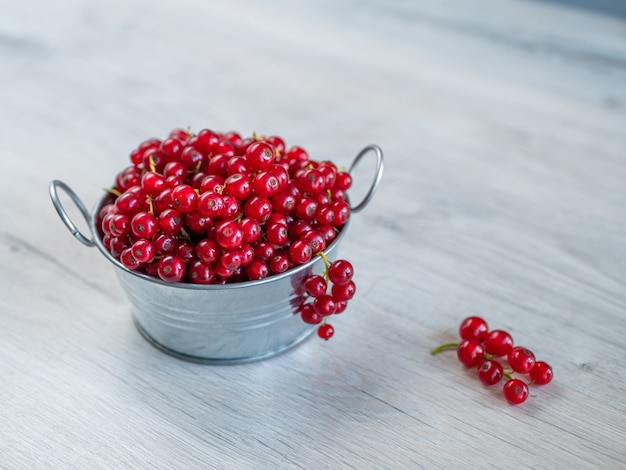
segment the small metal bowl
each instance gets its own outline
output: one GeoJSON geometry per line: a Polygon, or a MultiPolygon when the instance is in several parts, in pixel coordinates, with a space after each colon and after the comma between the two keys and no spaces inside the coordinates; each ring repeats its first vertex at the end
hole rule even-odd
{"type": "MultiPolygon", "coordinates": [[[[108,261],[112,263],[119,281],[131,304],[134,323],[145,339],[159,349],[180,359],[207,364],[232,364],[249,362],[271,357],[295,346],[311,335],[317,326],[304,323],[294,309],[303,302],[302,281],[312,273],[321,274],[324,269],[323,260],[318,256],[306,263],[284,273],[256,281],[237,282],[223,285],[200,285],[188,283],[169,283],[128,269],[110,254],[103,244],[96,226],[99,212],[110,195],[105,194],[90,213],[75,192],[63,182],[54,179],[49,185],[50,197],[62,221],[79,241],[89,247],[96,246],[108,261]],[[89,226],[91,238],[82,234],[62,206],[58,194],[59,188],[67,193],[80,210],[89,226]]],[[[352,171],[365,154],[372,152],[376,155],[376,171],[374,180],[363,200],[351,209],[353,213],[361,210],[369,203],[380,181],[383,170],[383,153],[377,145],[370,145],[362,150],[353,161],[348,171],[352,171]]],[[[349,225],[349,220],[324,252],[330,261],[336,259],[339,245],[349,225]]]]}

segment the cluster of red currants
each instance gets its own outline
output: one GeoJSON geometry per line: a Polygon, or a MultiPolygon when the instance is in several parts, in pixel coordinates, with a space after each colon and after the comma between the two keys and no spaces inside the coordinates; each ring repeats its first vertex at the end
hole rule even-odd
{"type": "MultiPolygon", "coordinates": [[[[236,132],[221,133],[206,129],[194,134],[186,130],[174,129],[165,140],[153,139],[142,142],[130,155],[131,164],[117,175],[110,199],[98,213],[103,246],[127,268],[169,282],[188,282],[198,284],[215,284],[259,280],[305,263],[323,252],[333,241],[350,216],[346,193],[353,183],[350,174],[329,161],[315,161],[301,146],[287,148],[283,139],[277,136],[244,138],[236,132]]],[[[318,316],[337,312],[355,291],[351,279],[341,278],[333,295],[335,312],[325,297],[326,308],[315,307],[318,316]]],[[[312,324],[314,317],[305,305],[302,316],[312,324]]],[[[334,269],[327,269],[327,278],[334,279],[334,269]]],[[[327,327],[323,336],[331,337],[327,327]]]]}
{"type": "Polygon", "coordinates": [[[345,260],[338,260],[331,263],[324,254],[320,252],[325,264],[325,269],[323,275],[309,275],[303,282],[304,291],[311,300],[306,299],[298,308],[303,320],[307,323],[315,325],[322,323],[318,328],[318,336],[327,340],[334,335],[334,329],[331,324],[327,323],[327,319],[330,315],[343,313],[347,306],[347,302],[355,295],[356,285],[352,279],[354,270],[352,264],[345,260]]]}
{"type": "Polygon", "coordinates": [[[480,317],[472,316],[463,320],[459,328],[459,334],[462,340],[458,343],[446,343],[432,350],[433,355],[445,349],[456,348],[458,358],[467,368],[477,368],[479,380],[486,385],[493,385],[499,382],[504,376],[507,380],[503,388],[504,397],[511,404],[521,404],[527,399],[529,392],[528,384],[545,385],[550,382],[553,376],[553,369],[545,362],[536,360],[533,352],[526,348],[514,345],[510,334],[502,330],[489,330],[486,321],[480,317]],[[513,373],[522,374],[528,374],[530,380],[529,384],[519,378],[513,377],[513,373]],[[497,358],[506,358],[509,369],[505,369],[497,358]]]}

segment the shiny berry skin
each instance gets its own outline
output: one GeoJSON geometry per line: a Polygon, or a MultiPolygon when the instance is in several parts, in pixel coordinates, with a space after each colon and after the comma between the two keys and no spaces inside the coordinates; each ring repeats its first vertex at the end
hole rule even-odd
{"type": "Polygon", "coordinates": [[[219,259],[221,250],[217,243],[213,240],[208,238],[199,241],[196,245],[195,249],[197,257],[206,264],[210,265],[219,259]]]}
{"type": "Polygon", "coordinates": [[[148,263],[152,261],[154,257],[155,253],[155,249],[153,243],[146,239],[139,239],[132,245],[131,250],[133,256],[138,262],[143,263],[148,263]]]}
{"type": "Polygon", "coordinates": [[[191,171],[195,171],[199,168],[202,163],[204,159],[203,154],[193,147],[189,146],[186,146],[181,153],[180,158],[180,163],[187,170],[191,171]]]}
{"type": "Polygon", "coordinates": [[[311,275],[306,278],[303,283],[303,287],[306,293],[313,297],[320,297],[326,294],[327,288],[327,283],[323,276],[317,275],[311,275]]]}
{"type": "Polygon", "coordinates": [[[484,341],[485,343],[485,349],[488,354],[498,357],[507,355],[513,347],[513,341],[511,336],[507,332],[500,330],[491,330],[488,334],[484,341]]]}
{"type": "Polygon", "coordinates": [[[250,177],[244,174],[236,173],[229,176],[226,179],[224,183],[224,193],[240,201],[244,200],[251,196],[253,192],[252,183],[250,177]]]}
{"type": "Polygon", "coordinates": [[[460,342],[457,348],[457,354],[458,358],[466,367],[471,368],[476,367],[484,360],[485,350],[482,343],[478,340],[474,339],[468,339],[460,342]]]}
{"type": "Polygon", "coordinates": [[[155,236],[153,243],[155,248],[155,255],[161,256],[173,253],[175,249],[176,245],[176,237],[170,234],[164,233],[160,233],[155,236]]]}
{"type": "Polygon", "coordinates": [[[224,197],[224,208],[220,214],[220,218],[226,220],[233,220],[239,215],[241,208],[239,201],[235,198],[226,194],[224,197]]]}
{"type": "Polygon", "coordinates": [[[188,185],[182,184],[172,190],[172,199],[174,208],[183,213],[187,213],[191,212],[196,209],[197,202],[198,196],[194,188],[188,185]]]}
{"type": "Polygon", "coordinates": [[[324,295],[315,298],[313,302],[313,307],[315,311],[319,314],[323,316],[328,316],[334,314],[336,310],[336,306],[333,298],[329,295],[324,295]]]}
{"type": "Polygon", "coordinates": [[[321,323],[323,320],[323,316],[317,313],[313,308],[312,304],[309,303],[302,306],[301,317],[305,323],[315,325],[321,323]]]}
{"type": "Polygon", "coordinates": [[[489,332],[487,322],[483,318],[476,316],[472,316],[463,320],[460,325],[459,330],[459,334],[462,339],[469,339],[474,338],[480,340],[484,340],[489,332]]]}
{"type": "Polygon", "coordinates": [[[274,150],[271,145],[265,142],[254,142],[247,147],[246,152],[246,159],[250,170],[264,170],[270,168],[274,161],[274,150]]]}
{"type": "Polygon", "coordinates": [[[507,356],[510,367],[516,372],[521,373],[528,373],[533,367],[535,363],[535,357],[531,350],[521,347],[513,347],[507,356]]]}
{"type": "Polygon", "coordinates": [[[296,264],[303,264],[307,262],[312,258],[313,252],[310,244],[303,240],[301,239],[295,241],[290,245],[289,250],[289,256],[292,261],[296,264]]]}
{"type": "Polygon", "coordinates": [[[330,281],[334,284],[338,285],[342,285],[346,284],[351,281],[354,271],[352,264],[346,260],[338,260],[332,263],[331,263],[328,269],[328,276],[330,281]]]}
{"type": "Polygon", "coordinates": [[[275,251],[274,246],[269,242],[264,241],[260,241],[254,245],[255,256],[259,259],[268,262],[274,257],[275,251]]]}
{"type": "Polygon", "coordinates": [[[243,240],[248,243],[252,244],[257,242],[261,238],[262,234],[262,229],[260,224],[258,220],[254,218],[243,218],[240,222],[240,226],[243,232],[243,240]]]}
{"type": "Polygon", "coordinates": [[[481,382],[486,385],[493,385],[500,381],[503,376],[503,369],[500,363],[493,359],[483,361],[478,367],[478,376],[481,382]]]}
{"type": "Polygon", "coordinates": [[[280,189],[280,184],[278,179],[274,173],[269,170],[258,172],[258,174],[255,177],[253,183],[253,188],[255,193],[263,196],[270,197],[278,193],[280,189]]]}
{"type": "Polygon", "coordinates": [[[332,284],[331,292],[333,299],[340,301],[347,301],[353,298],[355,294],[356,290],[356,285],[352,280],[347,283],[342,285],[336,284],[332,284]]]}
{"type": "Polygon", "coordinates": [[[147,195],[155,197],[165,188],[165,177],[158,173],[148,171],[142,176],[141,181],[141,186],[147,195]]]}
{"type": "Polygon", "coordinates": [[[180,282],[184,278],[186,270],[186,265],[182,259],[174,255],[167,255],[158,261],[158,267],[157,271],[160,278],[166,282],[180,282]]]}
{"type": "Polygon", "coordinates": [[[139,212],[132,217],[130,224],[131,230],[134,235],[141,238],[152,238],[157,233],[158,227],[158,221],[156,217],[148,212],[139,212]]]}
{"type": "Polygon", "coordinates": [[[271,274],[270,269],[266,261],[256,258],[245,268],[249,279],[252,280],[259,280],[267,277],[271,274]]]}
{"type": "Polygon", "coordinates": [[[132,216],[138,212],[145,210],[146,204],[145,194],[143,190],[133,191],[133,188],[139,188],[137,187],[133,187],[125,192],[116,199],[115,204],[119,211],[125,215],[132,216]]]}
{"type": "Polygon", "coordinates": [[[183,225],[183,218],[182,214],[178,211],[174,209],[167,209],[160,213],[158,218],[158,222],[160,230],[164,233],[174,235],[180,232],[183,225]]]}
{"type": "Polygon", "coordinates": [[[288,270],[290,266],[290,262],[288,256],[280,253],[276,253],[273,258],[269,262],[269,266],[271,271],[276,274],[279,274],[288,270]]]}
{"type": "Polygon", "coordinates": [[[213,218],[219,217],[224,212],[226,204],[222,195],[211,191],[203,192],[198,198],[197,203],[197,209],[203,216],[213,218]]]}
{"type": "Polygon", "coordinates": [[[265,196],[257,195],[252,195],[245,203],[243,209],[244,214],[248,217],[255,219],[262,223],[266,222],[272,212],[272,205],[269,199],[265,196]]]}
{"type": "Polygon", "coordinates": [[[510,403],[514,405],[521,404],[527,399],[529,392],[528,386],[522,380],[516,379],[509,379],[505,384],[503,388],[504,398],[510,403]]]}
{"type": "Polygon", "coordinates": [[[319,326],[317,332],[318,336],[323,339],[326,340],[330,339],[334,334],[334,329],[331,324],[326,323],[319,326]]]}
{"type": "Polygon", "coordinates": [[[201,194],[208,192],[212,192],[219,193],[222,189],[224,182],[224,178],[218,175],[211,175],[203,176],[199,189],[201,194]]]}
{"type": "Polygon", "coordinates": [[[316,194],[322,192],[325,188],[325,179],[323,175],[316,169],[306,169],[300,176],[297,180],[298,186],[303,192],[311,194],[316,194]]]}
{"type": "Polygon", "coordinates": [[[302,239],[311,245],[312,250],[314,254],[318,253],[326,248],[326,243],[323,237],[318,231],[314,230],[310,230],[302,235],[302,239]]]}
{"type": "Polygon", "coordinates": [[[333,226],[335,223],[336,215],[332,207],[328,206],[322,208],[317,211],[316,217],[319,224],[325,225],[329,225],[333,226]]]}
{"type": "Polygon", "coordinates": [[[126,215],[120,214],[113,214],[109,219],[108,229],[110,234],[115,237],[120,237],[125,236],[129,233],[130,229],[130,219],[126,215]]]}
{"type": "Polygon", "coordinates": [[[529,376],[533,383],[537,385],[543,385],[548,384],[552,380],[553,376],[553,371],[550,365],[545,362],[541,361],[536,361],[532,368],[531,368],[529,372],[529,376]]]}
{"type": "Polygon", "coordinates": [[[194,232],[198,234],[203,234],[207,232],[212,223],[212,219],[210,217],[206,217],[197,210],[196,210],[185,215],[184,222],[186,226],[194,232]]]}
{"type": "Polygon", "coordinates": [[[343,191],[346,191],[351,187],[352,183],[352,178],[349,173],[342,171],[341,171],[337,173],[336,177],[335,186],[343,191]]]}
{"type": "Polygon", "coordinates": [[[182,181],[186,178],[187,174],[187,168],[180,162],[176,161],[174,162],[168,162],[165,166],[163,171],[163,175],[166,179],[173,176],[177,178],[182,181]]]}
{"type": "Polygon", "coordinates": [[[296,206],[296,198],[287,191],[284,190],[274,195],[271,199],[271,202],[273,210],[281,214],[288,214],[292,213],[296,206]]]}
{"type": "Polygon", "coordinates": [[[141,268],[143,264],[138,260],[134,256],[131,248],[127,248],[123,250],[120,256],[120,262],[126,267],[131,270],[137,270],[141,268]]]}
{"type": "Polygon", "coordinates": [[[234,221],[225,221],[220,223],[216,226],[215,239],[219,246],[225,249],[229,249],[238,248],[243,241],[243,232],[239,224],[234,221]]]}
{"type": "Polygon", "coordinates": [[[287,241],[289,237],[287,227],[284,225],[279,223],[275,223],[268,226],[266,224],[266,232],[267,240],[275,245],[283,245],[287,241]]]}
{"type": "Polygon", "coordinates": [[[318,208],[318,204],[314,198],[308,197],[303,197],[296,201],[295,210],[295,215],[300,219],[309,221],[314,219],[316,216],[318,208]]]}
{"type": "Polygon", "coordinates": [[[168,138],[162,142],[159,149],[165,157],[167,161],[171,161],[178,160],[183,150],[183,146],[181,142],[174,138],[168,138]]]}

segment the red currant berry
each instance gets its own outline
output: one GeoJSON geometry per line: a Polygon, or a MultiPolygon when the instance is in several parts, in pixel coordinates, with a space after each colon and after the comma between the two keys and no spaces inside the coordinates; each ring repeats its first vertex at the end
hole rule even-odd
{"type": "Polygon", "coordinates": [[[269,261],[269,266],[271,271],[276,274],[279,274],[288,270],[290,266],[290,262],[288,256],[284,254],[280,253],[275,253],[274,257],[269,261]]]}
{"type": "Polygon", "coordinates": [[[270,201],[267,197],[258,195],[253,195],[248,199],[244,205],[243,210],[244,214],[248,217],[255,219],[262,223],[266,222],[272,212],[272,206],[270,201]]]}
{"type": "Polygon", "coordinates": [[[203,193],[198,197],[197,204],[197,209],[202,215],[206,217],[215,218],[221,216],[225,209],[225,203],[224,199],[219,193],[208,191],[203,193]]]}
{"type": "Polygon", "coordinates": [[[194,232],[198,234],[205,234],[208,230],[212,223],[212,219],[203,215],[197,210],[192,212],[185,215],[185,225],[194,232]]]}
{"type": "Polygon", "coordinates": [[[129,243],[128,237],[124,236],[125,237],[111,237],[110,242],[110,251],[112,256],[116,258],[120,257],[122,252],[131,246],[130,241],[129,243]]]}
{"type": "Polygon", "coordinates": [[[252,244],[257,242],[261,238],[262,234],[262,230],[258,220],[254,218],[243,218],[240,222],[240,226],[243,232],[243,240],[248,243],[252,244]]]}
{"type": "Polygon", "coordinates": [[[131,216],[142,210],[145,210],[146,202],[145,192],[138,187],[134,186],[122,194],[116,199],[115,204],[119,212],[131,216]],[[137,191],[133,189],[137,187],[137,191]]]}
{"type": "Polygon", "coordinates": [[[505,384],[503,388],[504,398],[510,403],[515,405],[523,403],[527,399],[529,392],[527,384],[521,380],[517,379],[509,379],[505,384]]]}
{"type": "Polygon", "coordinates": [[[331,324],[326,323],[319,326],[317,332],[318,336],[323,339],[326,340],[330,339],[334,334],[334,329],[331,324]]]}
{"type": "Polygon", "coordinates": [[[111,235],[115,237],[119,237],[126,236],[130,231],[130,222],[129,218],[125,215],[121,214],[115,214],[110,218],[109,225],[109,231],[111,235]]]}
{"type": "Polygon", "coordinates": [[[352,183],[352,178],[349,173],[342,171],[337,173],[336,177],[335,186],[343,191],[346,191],[351,187],[352,183]]]}
{"type": "Polygon", "coordinates": [[[511,336],[507,332],[500,330],[490,331],[485,339],[485,348],[487,353],[497,357],[507,355],[513,347],[513,341],[511,336]]]}
{"type": "Polygon", "coordinates": [[[209,174],[209,175],[203,177],[199,188],[201,194],[207,192],[213,192],[218,193],[222,191],[224,182],[224,178],[218,175],[209,174]]]}
{"type": "Polygon", "coordinates": [[[178,211],[174,209],[167,209],[159,214],[158,221],[160,230],[164,233],[174,235],[178,233],[183,225],[183,219],[182,214],[178,211]]]}
{"type": "Polygon", "coordinates": [[[167,161],[171,161],[178,160],[182,152],[183,147],[182,143],[178,140],[174,138],[168,138],[162,142],[159,149],[165,157],[167,161]]]}
{"type": "Polygon", "coordinates": [[[254,171],[258,170],[264,170],[269,168],[274,162],[274,150],[271,145],[265,142],[254,142],[247,147],[246,152],[246,157],[249,169],[254,171]]]}
{"type": "Polygon", "coordinates": [[[309,221],[314,219],[317,213],[318,208],[318,204],[314,198],[308,197],[304,197],[296,201],[295,210],[295,215],[300,219],[309,221]]]}
{"type": "Polygon", "coordinates": [[[302,235],[302,239],[311,245],[312,250],[314,254],[318,253],[326,248],[326,243],[324,239],[320,233],[316,230],[310,230],[302,235]]]}
{"type": "Polygon", "coordinates": [[[311,296],[316,298],[326,294],[327,288],[327,283],[323,277],[319,275],[311,275],[304,280],[303,285],[305,292],[311,296]]]}
{"type": "Polygon", "coordinates": [[[536,361],[534,365],[529,372],[529,376],[533,383],[537,385],[544,385],[548,383],[552,380],[553,376],[553,371],[550,365],[542,361],[536,361]]]}
{"type": "Polygon", "coordinates": [[[480,317],[473,316],[465,319],[461,322],[459,329],[459,334],[462,339],[469,339],[474,338],[480,340],[484,340],[488,333],[488,326],[485,320],[480,317]]]}
{"type": "Polygon", "coordinates": [[[201,165],[204,159],[202,153],[192,146],[186,146],[181,153],[180,158],[180,164],[188,171],[196,171],[201,165]]]}
{"type": "Polygon", "coordinates": [[[218,245],[225,249],[229,249],[238,248],[243,241],[243,231],[239,225],[239,224],[233,221],[226,221],[219,223],[216,227],[215,238],[218,245]]]}
{"type": "Polygon", "coordinates": [[[224,183],[224,193],[240,201],[244,200],[251,196],[253,191],[252,185],[249,175],[238,173],[228,176],[224,183]]]}
{"type": "Polygon", "coordinates": [[[501,365],[498,361],[494,360],[484,360],[478,368],[478,376],[482,383],[486,385],[493,385],[500,381],[503,376],[503,369],[501,365]]]}
{"type": "Polygon", "coordinates": [[[175,255],[180,258],[187,264],[196,259],[196,245],[190,241],[186,240],[182,240],[177,243],[174,252],[175,255]]]}
{"type": "Polygon", "coordinates": [[[328,274],[329,280],[333,283],[337,285],[342,285],[346,284],[351,281],[354,272],[353,267],[351,263],[345,260],[338,260],[332,263],[331,263],[328,269],[328,274]]]}
{"type": "Polygon", "coordinates": [[[154,257],[155,253],[155,249],[153,243],[146,239],[139,239],[132,245],[131,250],[133,256],[138,262],[143,263],[148,263],[152,261],[154,257]]]}
{"type": "Polygon", "coordinates": [[[158,221],[156,217],[148,212],[139,212],[133,216],[130,225],[133,234],[138,237],[143,238],[152,238],[157,233],[158,227],[158,221]]]}
{"type": "Polygon", "coordinates": [[[319,193],[325,189],[325,177],[316,169],[312,168],[306,170],[301,174],[297,180],[297,183],[301,191],[307,193],[311,194],[315,194],[319,193]]]}
{"type": "Polygon", "coordinates": [[[174,255],[167,255],[158,261],[158,275],[163,281],[170,282],[180,282],[184,277],[186,270],[186,265],[182,259],[174,255]]]}
{"type": "Polygon", "coordinates": [[[271,243],[278,246],[283,245],[287,241],[289,237],[287,227],[283,224],[278,223],[274,223],[266,227],[266,232],[267,240],[271,243]]]}
{"type": "Polygon", "coordinates": [[[351,299],[354,297],[356,290],[356,285],[352,280],[347,283],[342,285],[337,284],[333,284],[331,288],[331,293],[333,297],[338,300],[346,301],[351,299]]]}
{"type": "Polygon", "coordinates": [[[344,312],[347,308],[348,302],[344,300],[337,300],[337,299],[333,297],[334,302],[335,300],[336,309],[335,314],[339,314],[344,312]]]}
{"type": "Polygon", "coordinates": [[[224,198],[224,208],[220,214],[219,218],[226,220],[234,220],[240,214],[241,208],[239,201],[235,198],[231,196],[226,195],[224,198]]]}
{"type": "Polygon", "coordinates": [[[521,347],[513,347],[508,354],[508,361],[510,366],[515,372],[522,373],[527,373],[531,370],[535,363],[535,357],[531,350],[521,347]]]}
{"type": "Polygon", "coordinates": [[[323,319],[323,316],[318,314],[310,303],[308,303],[303,305],[301,310],[301,315],[302,319],[305,323],[315,325],[321,323],[323,319]]]}
{"type": "Polygon", "coordinates": [[[126,267],[131,270],[137,270],[141,268],[143,264],[133,256],[132,250],[131,248],[127,248],[123,250],[120,256],[120,262],[126,267]]]}
{"type": "Polygon", "coordinates": [[[270,269],[266,261],[256,258],[246,267],[246,274],[250,280],[259,280],[267,277],[271,274],[270,269]]]}
{"type": "Polygon", "coordinates": [[[298,146],[293,146],[287,151],[286,155],[289,160],[296,160],[305,161],[309,159],[308,153],[302,148],[298,146]]]}
{"type": "Polygon", "coordinates": [[[292,261],[296,264],[303,264],[307,262],[312,258],[313,252],[310,244],[303,240],[301,239],[295,241],[290,245],[289,250],[289,256],[292,261]]]}
{"type": "Polygon", "coordinates": [[[215,273],[211,266],[199,260],[195,260],[189,265],[188,272],[188,277],[191,282],[197,284],[212,284],[215,278],[215,273]]]}
{"type": "Polygon", "coordinates": [[[271,170],[259,172],[255,177],[253,183],[253,188],[255,193],[259,195],[270,197],[278,193],[280,186],[279,180],[271,170]]]}
{"type": "Polygon", "coordinates": [[[141,181],[141,186],[147,195],[156,196],[160,194],[165,188],[165,177],[158,173],[148,171],[142,176],[141,181]]]}
{"type": "Polygon", "coordinates": [[[213,240],[208,238],[199,241],[196,245],[196,254],[198,258],[206,264],[210,265],[219,259],[221,252],[220,248],[217,243],[213,240]]]}
{"type": "Polygon", "coordinates": [[[163,171],[163,175],[166,179],[170,177],[175,177],[182,181],[186,179],[187,173],[187,169],[183,163],[176,161],[174,162],[168,162],[165,166],[163,171]]]}
{"type": "Polygon", "coordinates": [[[255,257],[268,263],[274,256],[275,252],[274,246],[270,242],[260,241],[254,245],[255,257]]]}
{"type": "Polygon", "coordinates": [[[248,172],[249,170],[246,159],[241,156],[232,156],[228,161],[226,165],[226,171],[229,176],[237,173],[241,173],[243,174],[248,172]]]}
{"type": "Polygon", "coordinates": [[[173,235],[165,233],[160,233],[155,236],[154,240],[155,254],[161,256],[173,253],[175,249],[176,245],[176,239],[173,235]]]}
{"type": "Polygon", "coordinates": [[[287,191],[284,190],[272,196],[271,201],[273,210],[279,213],[284,214],[288,214],[292,213],[296,206],[296,198],[287,191]]]}
{"type": "Polygon", "coordinates": [[[478,366],[483,361],[485,353],[485,349],[480,341],[475,339],[468,339],[460,342],[457,348],[457,355],[459,359],[466,367],[471,368],[478,366]]]}
{"type": "Polygon", "coordinates": [[[178,186],[172,190],[172,199],[175,209],[183,213],[187,213],[191,212],[196,209],[197,202],[198,196],[196,192],[192,187],[188,185],[183,184],[178,186]]]}
{"type": "Polygon", "coordinates": [[[313,302],[313,307],[317,313],[323,316],[328,316],[334,314],[336,310],[336,306],[333,298],[329,295],[321,295],[323,296],[316,297],[313,302]]]}

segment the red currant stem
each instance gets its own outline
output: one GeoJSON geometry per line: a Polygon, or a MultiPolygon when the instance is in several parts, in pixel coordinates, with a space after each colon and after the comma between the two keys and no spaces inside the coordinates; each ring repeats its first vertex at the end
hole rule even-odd
{"type": "Polygon", "coordinates": [[[323,251],[321,251],[316,254],[319,256],[323,259],[325,266],[326,270],[328,270],[330,263],[327,257],[323,251]]]}
{"type": "Polygon", "coordinates": [[[149,212],[152,215],[154,215],[154,211],[152,197],[148,196],[149,212]]]}
{"type": "Polygon", "coordinates": [[[111,194],[116,196],[117,197],[121,196],[121,194],[117,189],[111,188],[104,188],[104,192],[105,191],[111,194]]]}
{"type": "Polygon", "coordinates": [[[194,169],[194,174],[197,174],[200,170],[201,166],[203,162],[201,159],[197,164],[195,168],[194,169]]]}
{"type": "Polygon", "coordinates": [[[188,240],[191,240],[191,238],[187,231],[186,231],[182,226],[180,230],[182,235],[182,236],[188,240]]]}
{"type": "Polygon", "coordinates": [[[458,347],[459,343],[445,343],[438,346],[431,350],[430,355],[435,355],[445,350],[454,349],[458,347]]]}
{"type": "Polygon", "coordinates": [[[156,172],[156,165],[154,159],[155,158],[151,155],[150,154],[149,160],[149,164],[151,172],[156,172]]]}

